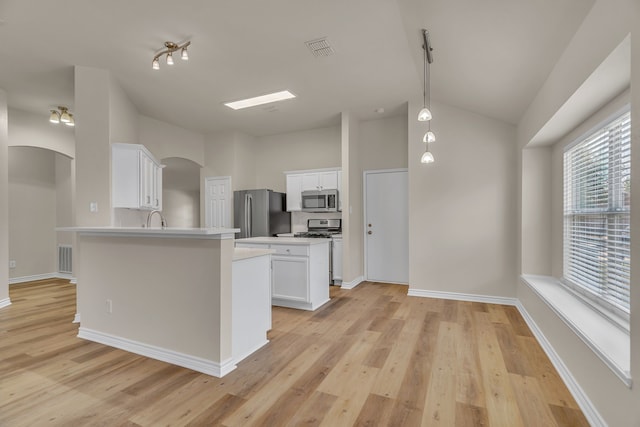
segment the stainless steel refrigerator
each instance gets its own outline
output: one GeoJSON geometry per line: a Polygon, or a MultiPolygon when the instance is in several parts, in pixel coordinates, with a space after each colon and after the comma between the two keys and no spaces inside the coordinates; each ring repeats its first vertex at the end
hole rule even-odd
{"type": "Polygon", "coordinates": [[[234,228],[240,228],[240,233],[236,233],[236,238],[241,238],[267,236],[271,237],[279,233],[289,233],[291,230],[291,217],[290,213],[286,211],[286,194],[264,189],[248,190],[234,191],[234,228]]]}

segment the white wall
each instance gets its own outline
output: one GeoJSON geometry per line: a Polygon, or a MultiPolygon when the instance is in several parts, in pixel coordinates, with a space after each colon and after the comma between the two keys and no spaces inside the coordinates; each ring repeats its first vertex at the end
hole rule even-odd
{"type": "Polygon", "coordinates": [[[9,271],[8,267],[9,257],[9,227],[8,188],[8,123],[7,92],[0,88],[0,307],[6,306],[10,303],[8,286],[9,280],[9,271]]]}
{"type": "Polygon", "coordinates": [[[551,275],[551,256],[548,245],[551,237],[551,210],[550,206],[551,194],[551,149],[547,147],[536,147],[522,150],[522,174],[521,178],[522,192],[526,197],[522,199],[521,230],[522,240],[528,243],[522,246],[521,263],[522,271],[530,274],[551,275]]]}
{"type": "Polygon", "coordinates": [[[363,239],[362,233],[363,221],[362,195],[363,187],[362,166],[360,162],[360,121],[351,113],[343,112],[341,117],[342,183],[343,207],[342,217],[343,235],[343,283],[357,282],[364,278],[363,239]]]}
{"type": "Polygon", "coordinates": [[[360,122],[360,128],[359,149],[360,165],[362,170],[372,170],[385,169],[406,168],[408,164],[407,125],[407,115],[404,115],[360,122]]]}
{"type": "Polygon", "coordinates": [[[432,103],[433,120],[432,127],[438,140],[430,146],[436,163],[420,164],[420,158],[424,150],[424,143],[420,143],[426,128],[415,119],[421,106],[417,98],[409,104],[408,140],[410,260],[409,267],[410,289],[503,297],[515,297],[514,283],[516,275],[516,135],[514,126],[439,103],[432,103]]]}
{"type": "MultiPolygon", "coordinates": [[[[111,167],[110,134],[111,130],[110,117],[110,76],[108,71],[94,68],[76,66],[75,71],[75,122],[76,148],[75,152],[76,168],[76,196],[75,217],[77,226],[108,226],[112,224],[112,214],[110,188],[110,171],[111,167]],[[90,212],[90,205],[93,201],[98,204],[98,212],[90,212]]],[[[121,142],[136,142],[126,137],[126,132],[118,133],[123,139],[121,142]]]]}
{"type": "Polygon", "coordinates": [[[53,124],[48,121],[48,114],[44,113],[40,115],[15,109],[9,109],[9,146],[30,146],[48,149],[65,155],[73,159],[75,152],[75,143],[74,128],[61,124],[53,124]]]}
{"type": "MultiPolygon", "coordinates": [[[[55,158],[56,188],[56,227],[66,227],[73,226],[75,222],[74,219],[75,177],[75,161],[63,155],[56,153],[55,158]]],[[[57,232],[57,244],[73,245],[73,233],[69,232],[57,232]]]]}
{"type": "Polygon", "coordinates": [[[134,144],[139,143],[139,130],[138,113],[136,108],[130,100],[128,96],[115,80],[109,75],[109,96],[107,100],[109,107],[109,141],[113,142],[134,144]]]}
{"type": "Polygon", "coordinates": [[[329,127],[256,138],[254,149],[254,156],[260,160],[255,163],[256,177],[256,182],[260,183],[260,187],[282,192],[286,192],[286,183],[284,171],[304,170],[337,167],[341,167],[341,144],[339,127],[329,127]]]}
{"type": "Polygon", "coordinates": [[[211,134],[206,136],[204,147],[205,167],[202,172],[201,177],[201,184],[204,177],[223,176],[232,176],[232,190],[250,189],[255,187],[255,157],[252,153],[251,148],[253,141],[253,137],[236,132],[225,132],[223,133],[211,134]]]}
{"type": "Polygon", "coordinates": [[[29,147],[9,147],[9,258],[16,261],[16,268],[10,270],[10,277],[24,277],[57,272],[56,237],[56,186],[55,155],[51,150],[29,147]]]}
{"type": "Polygon", "coordinates": [[[188,159],[203,167],[204,164],[204,145],[205,137],[203,134],[195,132],[151,118],[139,115],[139,143],[145,146],[159,159],[174,157],[188,159]]]}
{"type": "MultiPolygon", "coordinates": [[[[624,39],[631,31],[632,166],[632,181],[636,183],[640,167],[640,92],[633,87],[640,86],[640,31],[640,3],[630,0],[596,0],[595,4],[559,60],[518,126],[518,145],[522,150],[558,112],[624,39]]],[[[629,389],[526,285],[519,283],[517,287],[517,297],[539,327],[587,396],[609,426],[636,426],[640,424],[640,392],[636,387],[629,389]]],[[[559,276],[562,270],[561,253],[561,195],[560,182],[562,149],[569,139],[579,136],[574,133],[555,145],[547,168],[551,171],[551,189],[546,201],[542,200],[539,209],[542,217],[549,216],[550,229],[544,230],[546,241],[531,238],[525,229],[529,220],[523,211],[520,225],[522,273],[530,273],[526,269],[538,263],[529,256],[551,256],[551,274],[559,276]]],[[[640,312],[640,294],[631,291],[631,375],[636,378],[640,370],[640,312]]],[[[632,186],[631,228],[632,236],[640,236],[640,188],[632,186]]],[[[631,290],[640,287],[639,263],[632,261],[631,290]]],[[[522,207],[534,205],[531,194],[525,192],[524,181],[520,196],[522,207]]],[[[632,259],[640,256],[640,240],[632,238],[632,259]]],[[[527,162],[523,162],[521,176],[532,176],[527,162]]],[[[618,95],[613,87],[611,97],[618,95]]],[[[546,221],[534,220],[541,224],[546,221]]],[[[607,86],[606,80],[600,83],[607,86]]]]}

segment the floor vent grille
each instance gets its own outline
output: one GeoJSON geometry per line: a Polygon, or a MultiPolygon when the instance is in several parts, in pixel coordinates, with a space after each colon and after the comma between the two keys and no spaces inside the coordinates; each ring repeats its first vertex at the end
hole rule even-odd
{"type": "Polygon", "coordinates": [[[72,245],[58,245],[58,272],[72,274],[72,245]]]}

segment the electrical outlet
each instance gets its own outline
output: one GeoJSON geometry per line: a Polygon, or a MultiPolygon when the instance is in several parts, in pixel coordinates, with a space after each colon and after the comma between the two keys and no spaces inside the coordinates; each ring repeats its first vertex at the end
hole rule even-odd
{"type": "Polygon", "coordinates": [[[112,314],[112,309],[113,307],[112,300],[108,299],[106,301],[106,307],[107,313],[112,314]]]}
{"type": "Polygon", "coordinates": [[[90,205],[90,212],[98,212],[98,203],[96,202],[91,202],[90,205]]]}
{"type": "Polygon", "coordinates": [[[10,260],[9,263],[9,268],[16,268],[16,260],[10,260]]]}

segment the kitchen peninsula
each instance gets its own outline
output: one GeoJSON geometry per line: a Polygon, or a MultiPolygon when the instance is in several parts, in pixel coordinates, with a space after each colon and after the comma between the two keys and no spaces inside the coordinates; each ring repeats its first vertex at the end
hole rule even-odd
{"type": "Polygon", "coordinates": [[[80,321],[79,337],[108,345],[220,377],[233,370],[241,359],[268,342],[265,334],[271,326],[270,299],[269,250],[235,250],[233,236],[237,229],[180,229],[97,227],[69,227],[56,230],[77,232],[76,272],[77,280],[77,310],[80,321]],[[241,313],[254,312],[250,321],[241,313]],[[252,274],[244,274],[248,268],[252,274]]]}
{"type": "Polygon", "coordinates": [[[278,237],[251,237],[253,238],[238,239],[235,244],[237,248],[250,248],[269,249],[274,252],[271,258],[272,305],[313,311],[329,301],[329,249],[330,239],[322,238],[278,237]]]}

